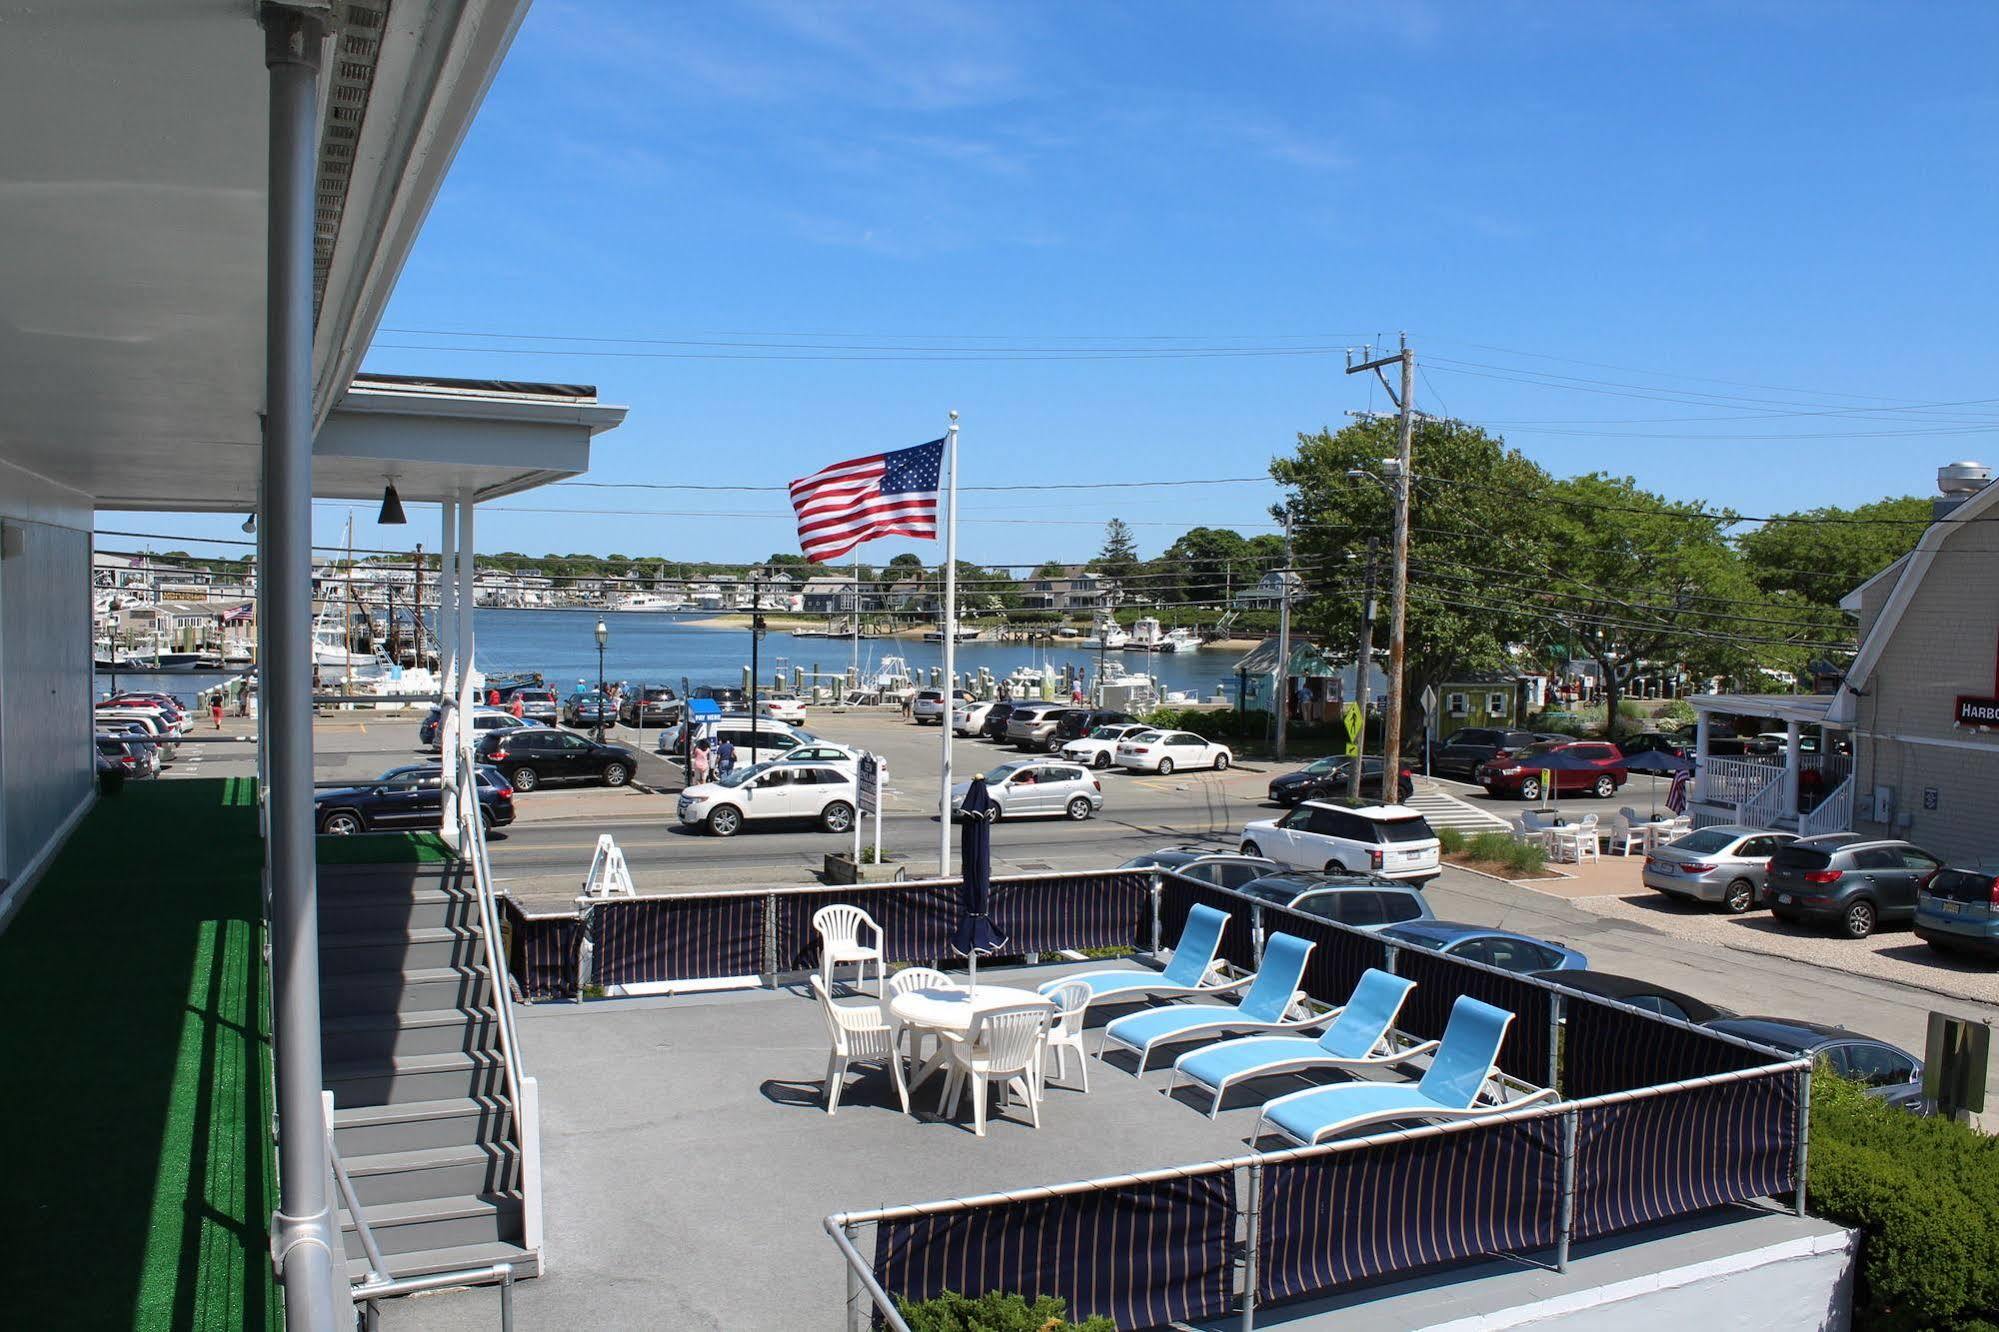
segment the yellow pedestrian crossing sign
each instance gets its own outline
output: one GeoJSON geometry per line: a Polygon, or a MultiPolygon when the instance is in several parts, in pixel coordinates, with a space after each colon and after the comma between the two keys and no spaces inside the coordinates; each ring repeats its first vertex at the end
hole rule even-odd
{"type": "Polygon", "coordinates": [[[1364,724],[1362,710],[1357,702],[1349,702],[1344,705],[1342,716],[1347,735],[1345,755],[1354,756],[1360,754],[1360,745],[1364,724]]]}

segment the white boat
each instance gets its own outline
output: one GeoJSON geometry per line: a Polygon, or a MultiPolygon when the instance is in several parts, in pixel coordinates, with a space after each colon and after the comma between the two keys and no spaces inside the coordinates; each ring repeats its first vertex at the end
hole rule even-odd
{"type": "Polygon", "coordinates": [[[153,670],[164,673],[189,673],[202,669],[204,665],[203,654],[192,652],[162,652],[157,654],[153,670]]]}
{"type": "Polygon", "coordinates": [[[1090,635],[1081,640],[1080,646],[1108,651],[1121,651],[1131,643],[1131,637],[1117,622],[1114,615],[1107,612],[1099,612],[1095,618],[1090,635]]]}
{"type": "Polygon", "coordinates": [[[1137,673],[1117,673],[1099,682],[1096,691],[1095,705],[1100,708],[1113,708],[1137,715],[1159,706],[1162,694],[1155,676],[1137,673]]]}
{"type": "Polygon", "coordinates": [[[1177,649],[1164,631],[1160,621],[1153,617],[1142,617],[1134,621],[1131,631],[1128,646],[1135,650],[1151,652],[1170,652],[1177,649]]]}
{"type": "Polygon", "coordinates": [[[660,612],[686,609],[686,602],[658,596],[648,592],[634,591],[622,595],[615,599],[608,609],[621,612],[660,612]]]}
{"type": "MultiPolygon", "coordinates": [[[[957,621],[954,625],[954,639],[960,642],[974,640],[979,636],[979,630],[974,627],[968,627],[957,621]]],[[[928,642],[944,642],[945,634],[941,625],[937,628],[925,631],[921,638],[928,642]]]]}
{"type": "Polygon", "coordinates": [[[397,669],[380,650],[360,651],[349,646],[343,626],[330,611],[322,614],[314,624],[312,652],[321,683],[327,685],[350,680],[372,680],[390,676],[397,669]]]}
{"type": "Polygon", "coordinates": [[[1166,634],[1165,642],[1172,645],[1170,649],[1163,646],[1160,650],[1185,651],[1197,650],[1202,644],[1197,633],[1185,627],[1175,627],[1166,634]]]}
{"type": "Polygon", "coordinates": [[[862,680],[862,687],[884,697],[893,697],[899,699],[915,691],[919,685],[909,671],[906,660],[900,656],[889,654],[882,657],[873,675],[862,680]]]}

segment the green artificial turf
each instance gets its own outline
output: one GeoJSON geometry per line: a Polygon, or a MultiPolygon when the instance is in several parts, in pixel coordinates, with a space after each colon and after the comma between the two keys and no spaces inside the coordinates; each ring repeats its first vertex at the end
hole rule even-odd
{"type": "Polygon", "coordinates": [[[0,940],[0,1151],[0,1214],[6,1221],[0,1252],[7,1325],[24,1328],[258,1329],[282,1326],[280,1292],[270,1266],[266,1228],[276,1200],[260,870],[261,860],[254,781],[231,779],[140,783],[97,803],[0,940]]]}
{"type": "Polygon", "coordinates": [[[455,853],[435,832],[409,832],[373,833],[342,837],[324,836],[317,838],[317,862],[323,865],[343,865],[437,863],[455,859],[455,853]]]}

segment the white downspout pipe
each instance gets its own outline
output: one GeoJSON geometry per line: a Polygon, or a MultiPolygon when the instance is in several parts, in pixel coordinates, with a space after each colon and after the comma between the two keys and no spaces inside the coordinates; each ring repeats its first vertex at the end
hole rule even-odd
{"type": "Polygon", "coordinates": [[[457,624],[453,590],[456,584],[455,558],[457,517],[455,504],[448,499],[441,504],[440,570],[437,589],[438,608],[435,623],[438,642],[439,703],[440,711],[439,734],[442,794],[440,836],[450,847],[458,844],[457,756],[460,722],[456,683],[457,661],[457,624]]]}

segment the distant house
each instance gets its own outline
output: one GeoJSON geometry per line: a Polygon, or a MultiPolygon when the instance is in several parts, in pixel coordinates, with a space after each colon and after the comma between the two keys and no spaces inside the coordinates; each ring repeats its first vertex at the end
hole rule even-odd
{"type": "Polygon", "coordinates": [[[1517,728],[1522,716],[1522,677],[1509,673],[1472,671],[1437,686],[1438,712],[1435,731],[1440,740],[1468,727],[1517,728]]]}
{"type": "Polygon", "coordinates": [[[802,612],[809,614],[825,614],[848,613],[852,611],[854,600],[854,580],[849,577],[816,577],[806,581],[800,593],[802,612]]]}
{"type": "Polygon", "coordinates": [[[1106,609],[1116,605],[1119,599],[1116,582],[1079,566],[1069,566],[1061,576],[1038,577],[1027,580],[1022,589],[1021,602],[1024,609],[1065,611],[1106,609]]]}
{"type": "Polygon", "coordinates": [[[1267,573],[1252,587],[1236,593],[1233,600],[1238,609],[1279,609],[1288,595],[1294,607],[1302,596],[1304,587],[1302,578],[1296,573],[1273,570],[1267,573]]]}

